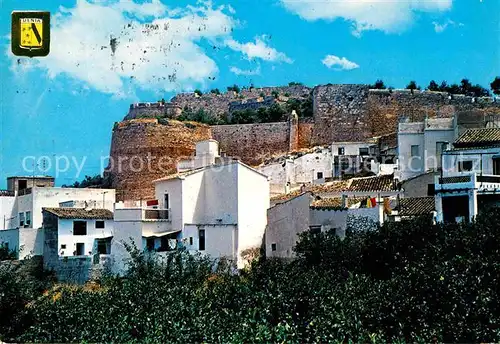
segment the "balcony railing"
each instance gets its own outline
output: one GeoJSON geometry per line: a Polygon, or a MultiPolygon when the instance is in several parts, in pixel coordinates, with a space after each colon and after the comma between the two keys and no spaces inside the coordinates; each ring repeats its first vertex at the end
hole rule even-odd
{"type": "Polygon", "coordinates": [[[464,183],[468,183],[471,181],[471,177],[470,175],[466,175],[464,176],[457,176],[445,177],[439,178],[439,184],[447,184],[464,183]]]}
{"type": "Polygon", "coordinates": [[[170,220],[171,216],[170,215],[170,209],[144,209],[144,219],[151,220],[170,220]]]}
{"type": "Polygon", "coordinates": [[[32,193],[32,188],[24,188],[26,189],[22,189],[18,190],[18,196],[27,195],[32,193]]]}
{"type": "Polygon", "coordinates": [[[500,183],[500,175],[477,175],[476,179],[478,183],[500,183]]]}

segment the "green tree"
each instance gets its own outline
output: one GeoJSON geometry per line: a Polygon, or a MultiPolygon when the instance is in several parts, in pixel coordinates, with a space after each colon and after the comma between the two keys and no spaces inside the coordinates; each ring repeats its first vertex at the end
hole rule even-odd
{"type": "Polygon", "coordinates": [[[406,87],[406,89],[413,90],[411,91],[416,90],[420,90],[420,85],[419,87],[415,81],[410,81],[410,82],[406,87]]]}
{"type": "Polygon", "coordinates": [[[490,84],[491,89],[495,95],[500,95],[500,77],[497,76],[490,84]]]}
{"type": "Polygon", "coordinates": [[[433,80],[431,80],[427,88],[427,90],[432,91],[441,91],[441,89],[439,85],[433,80]]]}
{"type": "Polygon", "coordinates": [[[387,88],[384,83],[381,79],[379,79],[372,85],[370,85],[370,88],[375,89],[385,89],[387,88]]]}

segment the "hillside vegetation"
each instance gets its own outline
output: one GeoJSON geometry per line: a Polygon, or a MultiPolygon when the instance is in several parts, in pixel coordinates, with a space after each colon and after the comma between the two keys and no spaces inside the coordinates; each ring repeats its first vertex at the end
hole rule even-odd
{"type": "Polygon", "coordinates": [[[460,225],[433,225],[425,220],[387,224],[375,231],[350,233],[342,241],[332,233],[313,234],[304,233],[296,247],[297,259],[289,261],[261,258],[246,270],[238,274],[227,264],[220,262],[217,267],[208,259],[178,251],[161,263],[153,255],[132,249],[133,259],[125,279],[109,277],[99,282],[82,286],[56,285],[41,291],[40,277],[18,279],[15,271],[3,267],[0,271],[0,331],[3,340],[21,342],[99,342],[192,343],[203,342],[244,343],[363,342],[496,342],[500,340],[500,289],[497,284],[500,271],[500,227],[498,223],[500,212],[494,211],[479,217],[475,223],[460,225]]]}

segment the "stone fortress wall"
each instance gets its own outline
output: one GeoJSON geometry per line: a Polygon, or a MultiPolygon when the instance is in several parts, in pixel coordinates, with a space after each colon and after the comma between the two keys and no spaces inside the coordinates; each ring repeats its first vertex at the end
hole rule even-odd
{"type": "Polygon", "coordinates": [[[290,98],[308,98],[312,89],[308,87],[299,85],[294,86],[268,87],[243,89],[238,93],[232,91],[228,91],[220,94],[208,93],[200,95],[193,93],[181,93],[175,96],[169,102],[161,103],[163,102],[140,103],[132,104],[128,113],[124,119],[127,120],[142,117],[151,117],[162,116],[172,114],[180,114],[184,108],[188,108],[193,111],[197,111],[201,109],[213,114],[217,117],[231,113],[236,110],[255,109],[265,106],[270,106],[276,102],[276,97],[285,99],[290,98]]]}
{"type": "Polygon", "coordinates": [[[272,156],[321,145],[328,145],[336,141],[357,141],[394,132],[400,119],[421,120],[425,117],[449,117],[456,113],[465,112],[473,116],[484,116],[500,112],[500,101],[492,98],[476,98],[460,95],[450,95],[438,92],[399,90],[374,90],[365,85],[329,85],[316,86],[312,91],[313,118],[297,120],[291,117],[288,122],[209,126],[201,124],[183,123],[173,120],[158,120],[154,118],[133,119],[139,117],[154,117],[168,113],[172,114],[186,107],[193,109],[204,109],[220,115],[226,112],[238,102],[242,104],[251,103],[256,99],[275,95],[300,98],[309,97],[312,89],[302,86],[257,88],[249,90],[243,90],[238,94],[230,91],[220,95],[206,94],[200,96],[193,94],[179,94],[168,103],[133,104],[124,122],[116,123],[113,132],[110,157],[114,161],[140,155],[145,160],[148,154],[155,157],[150,171],[134,172],[129,168],[120,170],[110,167],[114,187],[118,189],[117,199],[145,199],[154,195],[152,181],[165,175],[165,167],[159,169],[158,160],[162,157],[170,161],[166,168],[170,174],[175,172],[175,161],[189,157],[194,153],[195,142],[210,138],[218,140],[222,151],[228,156],[234,156],[251,165],[257,165],[272,156]]]}

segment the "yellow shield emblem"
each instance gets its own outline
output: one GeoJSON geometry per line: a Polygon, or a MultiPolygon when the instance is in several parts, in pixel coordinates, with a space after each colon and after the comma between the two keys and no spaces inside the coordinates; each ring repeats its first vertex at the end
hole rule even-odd
{"type": "Polygon", "coordinates": [[[43,45],[43,19],[39,18],[20,18],[20,45],[22,48],[26,48],[30,49],[35,48],[41,48],[43,45]]]}

